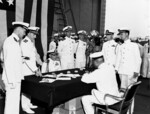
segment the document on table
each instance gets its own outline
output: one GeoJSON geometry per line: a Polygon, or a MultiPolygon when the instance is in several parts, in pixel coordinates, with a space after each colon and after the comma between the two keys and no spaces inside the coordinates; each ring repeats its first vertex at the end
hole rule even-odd
{"type": "Polygon", "coordinates": [[[57,78],[55,79],[57,80],[71,80],[71,77],[59,77],[57,78]]]}
{"type": "Polygon", "coordinates": [[[47,74],[43,76],[41,77],[43,77],[56,78],[56,75],[51,74],[47,74]]]}
{"type": "Polygon", "coordinates": [[[57,79],[48,78],[44,78],[38,83],[51,83],[55,81],[57,79]]]}
{"type": "Polygon", "coordinates": [[[57,78],[64,77],[68,77],[73,78],[80,77],[80,75],[78,74],[65,74],[61,73],[57,75],[57,78]]]}
{"type": "Polygon", "coordinates": [[[80,76],[79,74],[65,74],[61,73],[56,75],[55,73],[55,75],[51,74],[47,74],[43,76],[41,77],[43,77],[41,81],[39,82],[42,83],[52,83],[57,80],[71,80],[71,78],[81,77],[80,76]]]}

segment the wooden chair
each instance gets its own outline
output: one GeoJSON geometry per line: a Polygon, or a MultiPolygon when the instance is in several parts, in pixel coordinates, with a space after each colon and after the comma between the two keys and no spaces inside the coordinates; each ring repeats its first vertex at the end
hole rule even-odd
{"type": "Polygon", "coordinates": [[[126,114],[128,111],[128,109],[130,114],[131,112],[131,110],[130,110],[132,102],[139,86],[141,83],[141,81],[137,82],[136,82],[128,86],[128,88],[124,91],[124,95],[121,97],[113,96],[115,95],[106,94],[104,98],[106,105],[94,104],[93,105],[95,109],[95,114],[98,114],[100,112],[105,112],[107,114],[126,114]],[[109,97],[110,97],[114,99],[118,100],[118,102],[112,105],[107,105],[106,98],[109,97]]]}

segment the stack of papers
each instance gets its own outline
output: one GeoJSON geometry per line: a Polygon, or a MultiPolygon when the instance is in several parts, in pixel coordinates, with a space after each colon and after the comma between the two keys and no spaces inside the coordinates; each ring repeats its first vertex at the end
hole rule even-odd
{"type": "Polygon", "coordinates": [[[47,74],[43,76],[42,75],[43,79],[39,82],[42,83],[52,83],[56,80],[71,80],[71,78],[81,77],[80,76],[79,74],[65,74],[61,73],[57,75],[55,74],[56,75],[48,74],[47,74]]]}
{"type": "Polygon", "coordinates": [[[56,79],[47,78],[43,78],[40,82],[41,83],[51,83],[55,81],[56,79]]]}
{"type": "Polygon", "coordinates": [[[77,73],[80,71],[76,70],[73,72],[77,73]]]}
{"type": "Polygon", "coordinates": [[[80,77],[80,75],[78,74],[63,74],[61,73],[57,75],[57,78],[64,77],[68,77],[73,78],[80,77]]]}
{"type": "Polygon", "coordinates": [[[41,77],[44,77],[55,78],[56,78],[56,75],[47,74],[45,75],[41,77]]]}
{"type": "Polygon", "coordinates": [[[71,80],[71,77],[59,77],[57,78],[55,79],[57,80],[71,80]]]}

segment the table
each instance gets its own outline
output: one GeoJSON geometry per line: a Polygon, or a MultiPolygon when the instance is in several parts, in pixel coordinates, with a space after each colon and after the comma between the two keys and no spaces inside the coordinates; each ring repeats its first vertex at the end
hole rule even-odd
{"type": "MultiPolygon", "coordinates": [[[[39,83],[40,79],[41,80],[43,79],[41,77],[37,77],[33,75],[31,76],[26,76],[24,81],[23,79],[22,81],[21,88],[21,92],[31,96],[31,98],[37,99],[38,100],[46,104],[46,106],[45,108],[49,110],[51,112],[55,106],[56,106],[74,98],[84,95],[89,94],[91,93],[91,89],[96,88],[96,85],[94,84],[88,84],[81,82],[81,77],[75,78],[70,79],[72,80],[58,80],[52,83],[39,83]]],[[[72,70],[69,70],[71,73],[77,70],[79,71],[79,74],[83,74],[85,72],[78,69],[71,69],[72,70]]],[[[55,72],[56,74],[62,72],[64,73],[68,71],[68,70],[64,70],[65,71],[61,71],[55,72]]],[[[45,74],[50,74],[54,72],[49,72],[51,73],[47,73],[45,74]]],[[[44,73],[43,75],[45,75],[44,73]]]]}

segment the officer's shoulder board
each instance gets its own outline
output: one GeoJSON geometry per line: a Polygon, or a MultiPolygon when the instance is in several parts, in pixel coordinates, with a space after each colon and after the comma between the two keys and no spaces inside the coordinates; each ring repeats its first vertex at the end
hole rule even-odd
{"type": "Polygon", "coordinates": [[[19,42],[19,40],[18,40],[14,37],[13,37],[16,42],[19,42]]]}
{"type": "Polygon", "coordinates": [[[27,43],[29,41],[26,39],[24,39],[23,42],[27,43]]]}
{"type": "Polygon", "coordinates": [[[55,65],[58,66],[56,65],[60,65],[59,62],[60,61],[55,61],[55,65]]]}
{"type": "Polygon", "coordinates": [[[86,46],[88,44],[85,42],[83,42],[83,45],[86,46]]]}

